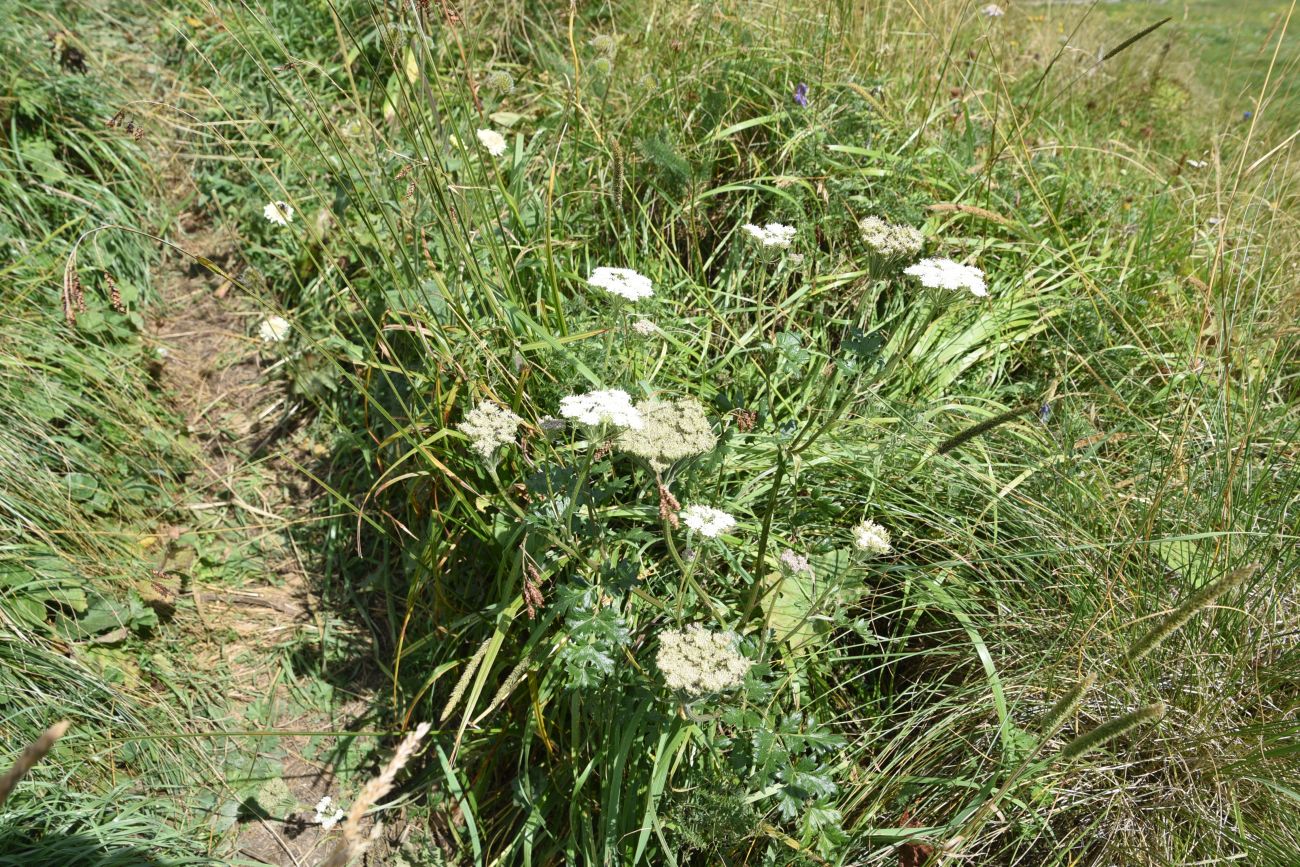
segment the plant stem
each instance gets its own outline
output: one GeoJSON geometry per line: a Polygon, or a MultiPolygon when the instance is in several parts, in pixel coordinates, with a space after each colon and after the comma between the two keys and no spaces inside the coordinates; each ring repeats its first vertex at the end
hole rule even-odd
{"type": "Polygon", "coordinates": [[[570,500],[562,520],[567,531],[572,534],[571,522],[576,510],[580,494],[584,488],[594,462],[595,453],[598,447],[595,443],[603,441],[603,425],[589,428],[589,431],[594,432],[598,436],[588,438],[586,454],[582,468],[575,480],[571,491],[570,500]]]}
{"type": "Polygon", "coordinates": [[[778,446],[777,465],[773,483],[770,490],[761,530],[758,548],[753,569],[754,581],[748,593],[740,621],[742,623],[747,622],[759,600],[762,582],[761,576],[762,564],[764,563],[778,496],[786,472],[788,457],[785,449],[778,446]]]}

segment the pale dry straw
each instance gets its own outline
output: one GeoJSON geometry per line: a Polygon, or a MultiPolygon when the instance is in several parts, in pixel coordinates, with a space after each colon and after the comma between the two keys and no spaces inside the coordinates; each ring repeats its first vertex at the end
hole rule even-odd
{"type": "Polygon", "coordinates": [[[376,821],[368,836],[362,833],[361,824],[366,812],[392,790],[397,774],[410,762],[423,739],[431,729],[430,723],[421,723],[404,738],[388,763],[379,774],[365,785],[355,800],[343,823],[341,838],[337,841],[332,851],[319,863],[319,867],[343,867],[364,853],[381,831],[382,823],[376,821]]]}
{"type": "Polygon", "coordinates": [[[45,756],[72,724],[68,721],[61,721],[47,729],[34,741],[25,748],[13,765],[0,779],[0,807],[4,804],[12,791],[27,773],[45,756]]]}

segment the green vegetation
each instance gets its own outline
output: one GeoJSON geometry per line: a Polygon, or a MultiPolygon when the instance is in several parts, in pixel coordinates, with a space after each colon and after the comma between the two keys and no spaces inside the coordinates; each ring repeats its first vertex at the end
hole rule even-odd
{"type": "MultiPolygon", "coordinates": [[[[1247,58],[1223,45],[1194,71],[1195,51],[1225,37],[1226,4],[1196,3],[1137,40],[1165,5],[1015,6],[998,18],[961,4],[529,3],[217,2],[158,10],[124,1],[103,13],[41,1],[6,33],[0,242],[8,245],[0,478],[1,734],[11,754],[61,717],[74,727],[0,810],[0,863],[129,863],[143,846],[163,864],[247,859],[246,829],[300,830],[313,807],[281,779],[300,756],[331,769],[338,808],[371,802],[359,789],[417,722],[434,726],[375,816],[400,829],[374,845],[393,864],[1291,864],[1297,840],[1297,507],[1296,168],[1288,140],[1300,103],[1289,90],[1294,41],[1273,3],[1251,8],[1241,27],[1264,27],[1247,58]],[[236,294],[259,380],[281,390],[273,437],[191,440],[174,395],[161,385],[144,312],[172,303],[147,288],[162,237],[174,244],[181,210],[220,228],[230,257],[190,249],[194,269],[236,294]],[[194,591],[244,588],[266,572],[281,532],[309,576],[314,619],[268,647],[204,613],[194,591]],[[144,547],[189,548],[179,591],[160,602],[144,547]],[[74,249],[87,309],[65,325],[58,289],[78,235],[112,224],[74,249]],[[871,216],[922,231],[924,252],[895,229],[889,256],[859,225],[871,216]],[[191,472],[222,448],[220,517],[191,472]],[[315,491],[280,509],[264,497],[290,469],[315,491]],[[232,698],[252,666],[279,672],[256,702],[232,698]],[[48,44],[53,20],[91,59],[85,72],[48,44]],[[185,650],[200,625],[221,658],[211,669],[185,650]],[[904,270],[924,256],[953,259],[971,271],[904,270]],[[312,712],[329,725],[289,725],[312,712]]],[[[301,863],[360,848],[359,829],[345,819],[301,863]]]]}
{"type": "MultiPolygon", "coordinates": [[[[1235,4],[1204,0],[1173,4],[1138,0],[1131,2],[1098,4],[1095,8],[1096,25],[1113,34],[1136,30],[1168,15],[1172,20],[1159,35],[1159,42],[1172,45],[1170,67],[1175,76],[1174,86],[1190,89],[1196,100],[1177,100],[1178,110],[1187,113],[1189,122],[1213,128],[1246,124],[1246,113],[1257,114],[1283,138],[1300,126],[1300,99],[1296,74],[1300,61],[1300,47],[1293,38],[1278,38],[1297,23],[1291,3],[1272,0],[1253,0],[1235,4]]],[[[1098,38],[1101,45],[1110,41],[1098,38]]]]}
{"type": "Polygon", "coordinates": [[[148,667],[147,640],[159,627],[135,533],[169,509],[188,461],[171,412],[150,397],[141,311],[150,297],[149,273],[157,248],[137,235],[104,235],[83,250],[81,277],[85,307],[77,330],[65,328],[59,294],[65,256],[78,235],[104,224],[142,225],[160,217],[157,185],[130,133],[106,127],[118,85],[104,66],[79,72],[86,45],[65,28],[94,33],[106,57],[126,57],[131,47],[113,32],[108,17],[86,9],[77,17],[55,18],[49,10],[6,1],[0,9],[4,87],[0,100],[6,146],[0,152],[0,283],[5,313],[0,319],[0,682],[0,724],[7,760],[57,719],[71,719],[80,736],[65,739],[0,811],[0,864],[125,864],[145,852],[185,864],[195,849],[183,832],[187,810],[176,794],[193,786],[186,742],[132,739],[174,732],[181,724],[162,708],[135,699],[132,688],[148,667]],[[110,296],[109,279],[117,282],[120,313],[110,296]]]}

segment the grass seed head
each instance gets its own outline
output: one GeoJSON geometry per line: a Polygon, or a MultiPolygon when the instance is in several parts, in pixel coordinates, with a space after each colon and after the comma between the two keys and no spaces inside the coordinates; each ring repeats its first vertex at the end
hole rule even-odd
{"type": "Polygon", "coordinates": [[[1166,706],[1162,701],[1144,707],[1101,725],[1075,738],[1062,749],[1060,754],[1063,759],[1074,759],[1110,741],[1120,737],[1145,723],[1159,721],[1165,715],[1166,706]]]}

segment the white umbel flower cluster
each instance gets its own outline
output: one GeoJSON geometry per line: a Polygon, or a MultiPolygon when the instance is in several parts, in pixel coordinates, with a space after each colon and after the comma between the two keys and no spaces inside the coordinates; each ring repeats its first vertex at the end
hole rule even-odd
{"type": "Polygon", "coordinates": [[[321,826],[323,830],[330,830],[344,817],[345,813],[343,809],[337,809],[331,814],[330,809],[332,801],[330,796],[326,795],[315,805],[315,812],[314,821],[321,826]]]}
{"type": "Polygon", "coordinates": [[[794,227],[772,222],[760,227],[754,224],[745,224],[742,228],[761,248],[789,249],[797,231],[794,227]]]}
{"type": "Polygon", "coordinates": [[[652,320],[644,318],[638,318],[631,325],[632,330],[637,334],[644,337],[648,337],[658,334],[661,330],[657,324],[652,320]]]}
{"type": "Polygon", "coordinates": [[[879,255],[888,258],[910,258],[918,254],[924,246],[924,237],[920,231],[909,226],[891,224],[878,217],[869,216],[858,223],[863,242],[879,255]]]}
{"type": "Polygon", "coordinates": [[[726,512],[709,506],[695,504],[687,506],[679,512],[679,519],[691,530],[709,538],[715,538],[735,526],[736,522],[735,518],[726,512]]]}
{"type": "Polygon", "coordinates": [[[583,424],[596,425],[607,423],[623,428],[642,429],[644,422],[641,413],[632,403],[630,396],[622,390],[593,391],[582,395],[573,395],[561,399],[560,412],[563,417],[573,419],[583,424]]]}
{"type": "Polygon", "coordinates": [[[465,416],[465,419],[455,427],[470,437],[474,449],[486,460],[491,459],[499,448],[514,442],[518,426],[523,420],[514,413],[490,401],[486,401],[479,404],[465,416]]]}
{"type": "Polygon", "coordinates": [[[984,273],[978,268],[961,264],[947,258],[928,258],[904,269],[904,273],[919,279],[922,285],[928,288],[946,289],[955,291],[965,289],[978,297],[988,296],[984,273]]]}
{"type": "Polygon", "coordinates": [[[989,18],[999,18],[1005,16],[1005,11],[997,3],[989,3],[980,9],[982,15],[989,18]]]}
{"type": "Polygon", "coordinates": [[[622,450],[643,458],[648,461],[653,469],[662,472],[677,461],[710,451],[715,447],[717,440],[703,406],[694,399],[685,398],[673,401],[655,399],[639,402],[636,406],[645,423],[640,429],[623,431],[618,440],[618,445],[622,450]]]}
{"type": "Polygon", "coordinates": [[[295,212],[294,208],[288,203],[283,201],[274,201],[265,205],[263,212],[264,218],[275,225],[286,226],[293,220],[295,212]]]}
{"type": "Polygon", "coordinates": [[[288,335],[291,325],[285,318],[273,315],[265,319],[259,324],[258,333],[262,341],[266,343],[276,343],[284,341],[288,335]]]}
{"type": "Polygon", "coordinates": [[[476,134],[479,142],[488,152],[491,156],[496,157],[504,155],[507,149],[507,143],[505,138],[499,133],[494,130],[486,129],[479,129],[476,134]]]}
{"type": "Polygon", "coordinates": [[[882,555],[890,553],[892,549],[890,533],[884,527],[872,520],[865,520],[853,529],[855,545],[859,548],[874,554],[882,555]]]}
{"type": "Polygon", "coordinates": [[[738,653],[736,634],[710,631],[695,623],[684,631],[669,630],[660,634],[660,648],[656,661],[668,687],[695,696],[725,691],[741,684],[753,662],[738,653]]]}
{"type": "Polygon", "coordinates": [[[653,296],[653,285],[650,279],[632,269],[609,267],[597,267],[588,278],[588,286],[599,288],[630,301],[641,300],[653,296]]]}

